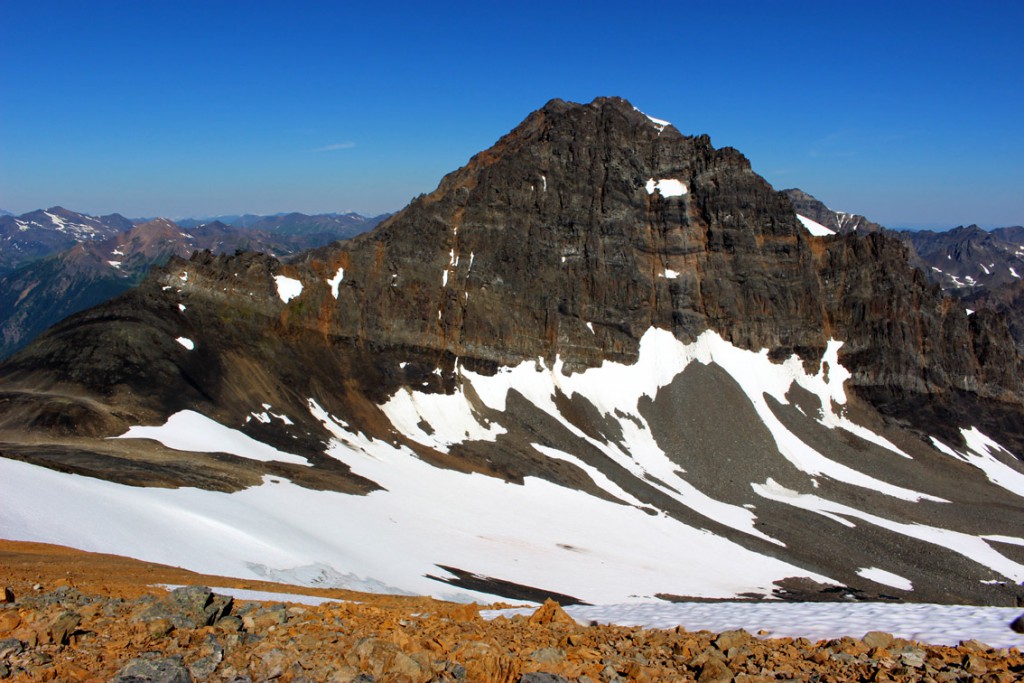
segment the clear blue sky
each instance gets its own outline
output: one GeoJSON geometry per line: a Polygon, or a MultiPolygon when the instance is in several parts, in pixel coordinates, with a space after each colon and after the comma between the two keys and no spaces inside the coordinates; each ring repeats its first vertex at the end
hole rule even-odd
{"type": "Polygon", "coordinates": [[[1024,2],[607,2],[348,3],[188,1],[66,2],[0,0],[0,207],[17,213],[57,204],[84,212],[173,217],[248,212],[356,210],[367,214],[399,209],[553,97],[585,103],[600,95],[621,95],[652,116],[670,120],[685,134],[708,133],[716,146],[736,146],[776,188],[801,187],[837,209],[860,212],[888,226],[948,226],[974,222],[990,227],[1024,222],[1024,2]]]}

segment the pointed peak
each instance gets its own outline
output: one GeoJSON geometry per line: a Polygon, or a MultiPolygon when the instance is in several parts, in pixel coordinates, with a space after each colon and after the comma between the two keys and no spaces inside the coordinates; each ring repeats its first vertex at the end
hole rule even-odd
{"type": "Polygon", "coordinates": [[[650,125],[660,134],[667,128],[675,128],[670,122],[651,116],[624,98],[616,96],[604,96],[593,99],[589,104],[568,103],[561,100],[552,100],[544,107],[542,111],[561,113],[576,108],[581,109],[596,110],[602,113],[614,112],[636,123],[650,125]]]}

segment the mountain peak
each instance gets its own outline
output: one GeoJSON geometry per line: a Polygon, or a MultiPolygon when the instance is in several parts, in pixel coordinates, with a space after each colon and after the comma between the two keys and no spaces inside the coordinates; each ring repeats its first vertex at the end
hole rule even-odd
{"type": "MultiPolygon", "coordinates": [[[[5,404],[0,428],[37,427],[21,457],[131,483],[268,492],[277,511],[301,509],[305,489],[317,489],[317,501],[343,501],[315,518],[357,516],[383,540],[367,549],[366,581],[389,575],[404,590],[430,582],[495,591],[531,583],[572,597],[582,571],[601,572],[582,600],[636,596],[765,594],[788,577],[838,585],[922,600],[1011,600],[1024,568],[985,541],[1019,534],[1007,511],[1020,506],[1017,478],[1002,479],[1015,451],[1024,453],[1024,372],[1003,320],[983,310],[969,316],[907,265],[906,247],[885,233],[814,238],[800,225],[791,202],[752,170],[745,156],[654,121],[619,98],[601,98],[585,105],[552,101],[370,233],[283,261],[259,253],[173,258],[136,290],[62,322],[0,367],[5,404]],[[134,438],[130,460],[107,439],[96,438],[73,465],[39,446],[41,434],[66,439],[67,434],[134,438]],[[397,545],[409,548],[411,560],[392,573],[397,545]],[[654,567],[637,579],[635,557],[654,567]]],[[[336,524],[340,542],[313,560],[341,563],[327,574],[357,577],[348,526],[336,524]]],[[[311,573],[288,558],[274,566],[229,544],[216,544],[249,571],[311,573]]]]}

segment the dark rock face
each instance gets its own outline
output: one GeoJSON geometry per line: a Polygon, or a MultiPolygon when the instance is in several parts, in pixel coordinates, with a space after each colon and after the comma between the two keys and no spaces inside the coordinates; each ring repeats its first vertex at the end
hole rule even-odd
{"type": "Polygon", "coordinates": [[[961,300],[966,308],[977,310],[984,308],[989,308],[1005,316],[1011,334],[1016,344],[1019,353],[1024,355],[1024,279],[998,287],[976,289],[962,295],[961,300]]]}
{"type": "Polygon", "coordinates": [[[1007,318],[1010,332],[1021,354],[1024,350],[1024,280],[1024,228],[1017,226],[987,231],[975,225],[942,232],[926,231],[892,231],[862,217],[831,210],[822,202],[798,188],[782,191],[790,200],[796,212],[840,233],[864,235],[878,231],[905,244],[908,263],[923,273],[929,281],[938,285],[946,295],[961,299],[967,309],[992,308],[1007,318]]]}
{"type": "MultiPolygon", "coordinates": [[[[905,248],[895,240],[878,234],[865,238],[848,237],[830,245],[825,281],[836,283],[827,306],[832,313],[836,338],[847,340],[839,357],[853,374],[849,386],[878,409],[902,422],[947,436],[959,421],[952,418],[959,413],[995,425],[1020,412],[1024,371],[1004,319],[986,310],[970,317],[959,303],[942,297],[919,270],[909,268],[905,248]]],[[[1020,429],[1001,430],[1018,453],[1024,445],[1020,429]]]]}
{"type": "Polygon", "coordinates": [[[794,346],[790,331],[805,325],[794,318],[805,295],[785,285],[785,281],[814,279],[814,264],[783,199],[750,170],[747,160],[733,149],[714,150],[706,137],[686,138],[672,128],[661,130],[623,101],[605,100],[584,107],[553,101],[494,146],[445,179],[437,191],[414,202],[401,216],[342,250],[318,253],[309,266],[329,277],[336,262],[347,270],[331,325],[340,335],[431,345],[457,354],[499,362],[559,354],[571,364],[592,365],[607,357],[633,358],[639,336],[651,325],[672,328],[684,339],[728,323],[730,337],[743,345],[794,346]],[[681,197],[666,197],[644,190],[651,179],[680,179],[690,191],[681,197]],[[342,314],[358,310],[359,318],[342,314]]]}
{"type": "Polygon", "coordinates": [[[6,273],[34,260],[48,256],[69,248],[79,243],[110,238],[119,232],[130,230],[132,222],[118,214],[99,217],[85,215],[59,207],[53,207],[47,210],[37,210],[18,216],[0,214],[0,273],[6,273]]]}

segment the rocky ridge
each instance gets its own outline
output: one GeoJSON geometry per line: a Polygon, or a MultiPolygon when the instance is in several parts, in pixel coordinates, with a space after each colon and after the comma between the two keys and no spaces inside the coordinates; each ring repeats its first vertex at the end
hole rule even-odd
{"type": "Polygon", "coordinates": [[[863,217],[831,210],[825,204],[798,188],[783,191],[793,204],[797,212],[841,234],[880,232],[906,245],[908,262],[941,288],[944,294],[961,300],[970,312],[983,308],[993,309],[1007,318],[1010,332],[1020,352],[1024,352],[1024,306],[1020,302],[1021,279],[1024,275],[1024,228],[1018,226],[985,230],[976,225],[957,227],[947,231],[898,231],[885,228],[863,217]]]}
{"type": "Polygon", "coordinates": [[[904,239],[912,245],[933,279],[945,289],[963,297],[980,288],[997,289],[1019,283],[1024,274],[1024,228],[1003,228],[987,231],[976,225],[960,226],[945,232],[921,231],[908,231],[902,234],[904,239]]]}
{"type": "MultiPolygon", "coordinates": [[[[349,214],[339,218],[288,214],[276,217],[251,217],[258,219],[253,225],[232,226],[216,221],[191,225],[187,229],[167,219],[153,219],[107,237],[100,235],[76,243],[69,249],[34,260],[0,276],[0,357],[6,357],[28,343],[43,330],[67,316],[108,300],[138,284],[153,266],[165,264],[172,255],[187,259],[195,250],[206,250],[216,254],[243,251],[265,253],[280,258],[367,230],[382,219],[349,214]]],[[[83,215],[82,221],[97,219],[83,215]]]]}
{"type": "Polygon", "coordinates": [[[132,227],[132,222],[118,214],[98,217],[82,214],[59,207],[52,207],[46,210],[37,210],[18,216],[9,214],[0,216],[0,273],[6,273],[32,261],[52,255],[82,242],[107,239],[132,227]]]}
{"type": "Polygon", "coordinates": [[[781,191],[791,202],[797,214],[807,217],[828,228],[837,234],[844,234],[857,233],[862,235],[878,232],[887,231],[884,227],[861,215],[840,211],[833,211],[822,202],[811,195],[797,188],[793,188],[781,191]]]}

